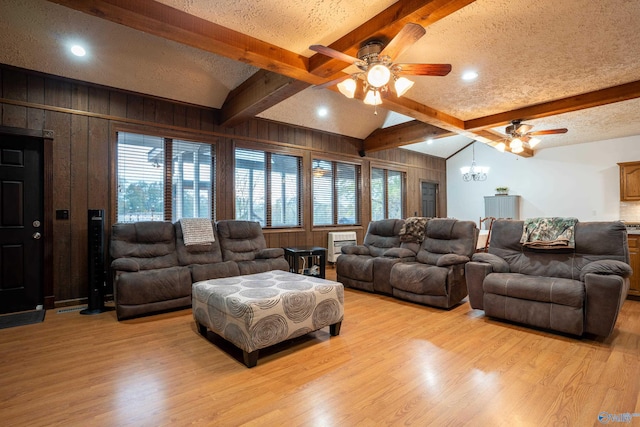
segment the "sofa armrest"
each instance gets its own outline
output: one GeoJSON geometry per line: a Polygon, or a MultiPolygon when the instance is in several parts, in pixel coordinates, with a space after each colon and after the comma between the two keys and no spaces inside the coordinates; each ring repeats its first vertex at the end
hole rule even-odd
{"type": "Polygon", "coordinates": [[[369,250],[366,246],[362,245],[350,245],[348,246],[342,246],[341,249],[342,254],[367,255],[371,254],[370,253],[369,250]]]}
{"type": "Polygon", "coordinates": [[[486,263],[490,264],[492,268],[492,272],[501,273],[505,273],[510,272],[510,268],[508,263],[503,259],[493,254],[487,253],[475,253],[472,257],[472,261],[482,263],[486,263]]]}
{"type": "Polygon", "coordinates": [[[398,247],[396,248],[391,248],[384,252],[383,256],[386,257],[402,259],[411,258],[411,260],[415,260],[416,253],[411,250],[407,248],[402,248],[398,247]]]}
{"type": "Polygon", "coordinates": [[[138,263],[134,260],[130,258],[119,258],[113,260],[111,264],[111,269],[118,271],[135,272],[140,271],[140,267],[138,263]]]}
{"type": "Polygon", "coordinates": [[[471,261],[465,264],[465,273],[470,306],[475,309],[483,310],[483,299],[484,295],[483,284],[485,277],[493,272],[491,264],[487,263],[471,261]]]}
{"type": "Polygon", "coordinates": [[[585,332],[604,337],[608,337],[612,333],[620,310],[627,296],[630,284],[629,279],[618,275],[607,275],[588,273],[585,277],[585,332]]]}
{"type": "Polygon", "coordinates": [[[282,257],[284,256],[284,249],[282,248],[267,248],[259,250],[256,254],[256,259],[270,259],[282,257]]]}
{"type": "Polygon", "coordinates": [[[597,260],[599,261],[594,261],[588,264],[581,270],[580,277],[580,281],[585,281],[586,275],[592,273],[602,275],[616,275],[625,278],[630,277],[633,272],[630,266],[623,262],[615,260],[597,260]]]}
{"type": "Polygon", "coordinates": [[[463,255],[453,254],[444,254],[437,259],[436,265],[439,267],[444,267],[453,265],[458,264],[463,264],[470,261],[469,257],[463,255]]]}

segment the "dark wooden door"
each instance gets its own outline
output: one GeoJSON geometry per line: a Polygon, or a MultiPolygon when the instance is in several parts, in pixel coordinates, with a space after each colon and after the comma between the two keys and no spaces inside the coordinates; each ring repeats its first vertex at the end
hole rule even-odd
{"type": "Polygon", "coordinates": [[[43,240],[43,178],[44,172],[43,161],[44,157],[42,139],[27,136],[0,134],[0,313],[5,313],[33,309],[38,305],[43,304],[43,271],[44,259],[43,240]]]}
{"type": "Polygon", "coordinates": [[[423,217],[437,217],[437,183],[422,182],[421,185],[422,214],[423,217]]]}

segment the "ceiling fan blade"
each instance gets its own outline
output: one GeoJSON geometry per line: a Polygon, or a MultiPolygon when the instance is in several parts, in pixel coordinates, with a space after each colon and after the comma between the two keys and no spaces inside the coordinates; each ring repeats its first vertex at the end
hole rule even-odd
{"type": "Polygon", "coordinates": [[[514,131],[520,134],[524,134],[531,130],[533,127],[532,125],[524,124],[520,124],[514,131]]]}
{"type": "Polygon", "coordinates": [[[397,57],[418,40],[427,32],[421,25],[413,23],[407,23],[400,31],[385,47],[380,53],[380,55],[387,55],[393,59],[397,57]]]}
{"type": "Polygon", "coordinates": [[[545,135],[556,134],[563,134],[568,132],[568,129],[564,128],[559,128],[561,129],[555,129],[536,131],[528,133],[528,135],[535,136],[545,135]]]}
{"type": "Polygon", "coordinates": [[[331,48],[325,46],[319,45],[310,45],[309,49],[319,53],[339,60],[345,62],[353,64],[360,62],[359,59],[346,54],[331,48]]]}
{"type": "Polygon", "coordinates": [[[339,83],[349,78],[352,78],[352,75],[345,75],[338,78],[329,81],[322,84],[313,86],[314,89],[321,89],[326,88],[339,83]]]}
{"type": "Polygon", "coordinates": [[[452,68],[451,64],[393,64],[401,68],[399,74],[415,75],[436,76],[446,76],[450,72],[452,68]]]}

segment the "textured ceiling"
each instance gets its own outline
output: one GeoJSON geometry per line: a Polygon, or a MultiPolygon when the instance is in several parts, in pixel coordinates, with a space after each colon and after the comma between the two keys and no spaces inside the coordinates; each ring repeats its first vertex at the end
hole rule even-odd
{"type": "MultiPolygon", "coordinates": [[[[451,63],[454,70],[446,77],[411,77],[416,83],[405,97],[461,120],[470,120],[640,80],[640,0],[610,0],[606,2],[579,0],[478,0],[426,27],[426,35],[395,60],[422,63],[451,63]],[[474,82],[461,81],[461,74],[470,68],[480,73],[474,82]]],[[[257,71],[256,67],[108,21],[44,0],[1,0],[0,8],[0,62],[16,66],[199,105],[222,108],[229,93],[257,71]],[[88,46],[89,54],[84,60],[72,59],[65,51],[72,40],[81,40],[88,46]]],[[[305,57],[313,56],[308,46],[312,44],[329,45],[395,3],[387,0],[217,0],[159,0],[164,4],[191,14],[305,57]]],[[[259,117],[364,139],[376,129],[410,120],[381,106],[374,115],[374,108],[330,90],[318,90],[310,87],[259,113],[259,117]],[[319,106],[329,109],[326,117],[317,116],[319,106]]],[[[569,128],[568,134],[544,136],[537,149],[640,134],[640,100],[633,99],[527,121],[538,130],[562,127],[569,128]]],[[[441,157],[449,157],[470,140],[458,137],[408,146],[441,157]]],[[[502,134],[504,125],[491,127],[502,134]]]]}

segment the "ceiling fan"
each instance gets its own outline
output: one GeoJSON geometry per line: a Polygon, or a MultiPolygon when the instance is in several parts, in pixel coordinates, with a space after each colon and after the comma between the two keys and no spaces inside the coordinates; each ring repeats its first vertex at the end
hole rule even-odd
{"type": "MultiPolygon", "coordinates": [[[[564,128],[535,131],[531,132],[533,125],[523,124],[522,125],[521,120],[513,120],[510,125],[506,127],[505,131],[508,136],[507,139],[511,152],[515,153],[519,153],[523,151],[525,146],[532,149],[541,141],[534,136],[537,136],[556,134],[561,134],[566,133],[569,129],[564,128]]],[[[502,152],[506,146],[505,143],[501,142],[495,147],[502,152]]]]}
{"type": "Polygon", "coordinates": [[[336,84],[341,93],[349,98],[354,98],[358,80],[362,80],[365,93],[364,104],[377,105],[382,104],[382,95],[389,91],[389,82],[393,79],[395,92],[398,97],[403,96],[415,83],[402,75],[439,76],[446,76],[451,70],[451,64],[410,64],[394,63],[393,60],[421,38],[426,32],[422,26],[414,23],[407,23],[390,42],[386,44],[379,40],[370,40],[362,45],[357,54],[357,58],[325,46],[319,45],[313,45],[308,48],[322,54],[357,66],[362,71],[338,78],[317,86],[315,88],[324,88],[336,84]]]}

